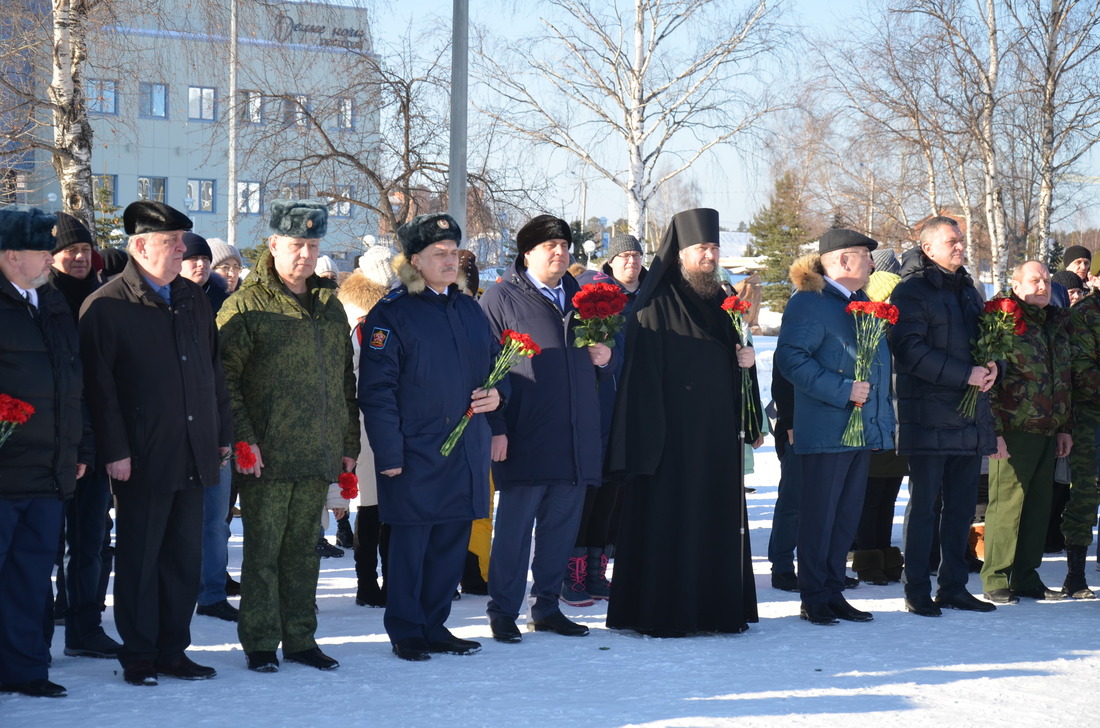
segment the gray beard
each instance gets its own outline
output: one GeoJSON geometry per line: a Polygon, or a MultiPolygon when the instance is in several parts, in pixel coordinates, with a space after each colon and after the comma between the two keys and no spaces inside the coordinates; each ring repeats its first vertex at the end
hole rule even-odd
{"type": "Polygon", "coordinates": [[[684,281],[696,294],[705,299],[720,297],[724,295],[717,269],[710,273],[699,271],[688,271],[680,262],[680,274],[684,281]]]}

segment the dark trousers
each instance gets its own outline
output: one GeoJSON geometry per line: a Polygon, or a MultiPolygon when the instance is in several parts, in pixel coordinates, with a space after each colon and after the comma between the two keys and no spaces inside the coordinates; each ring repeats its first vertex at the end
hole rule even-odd
{"type": "Polygon", "coordinates": [[[586,489],[565,480],[545,484],[514,486],[500,489],[499,493],[490,563],[488,615],[490,619],[504,618],[517,619],[524,601],[529,563],[533,576],[531,595],[535,600],[531,610],[532,619],[539,620],[559,611],[558,596],[576,536],[586,489]],[[533,526],[535,548],[534,557],[530,558],[533,526]]]}
{"type": "Polygon", "coordinates": [[[966,553],[970,527],[975,512],[982,457],[975,455],[955,456],[913,455],[909,459],[909,497],[903,528],[903,548],[905,556],[903,579],[906,595],[911,597],[928,596],[931,590],[930,571],[936,528],[935,504],[938,497],[942,499],[942,509],[939,516],[939,541],[938,596],[947,597],[966,591],[969,573],[966,553]]]}
{"type": "Polygon", "coordinates": [[[44,632],[43,615],[52,596],[50,580],[55,560],[62,519],[62,501],[52,498],[28,498],[24,499],[0,499],[0,683],[21,683],[48,677],[49,650],[44,632]]]}
{"type": "Polygon", "coordinates": [[[387,602],[384,617],[384,625],[392,643],[411,638],[420,638],[429,641],[442,641],[449,635],[444,623],[450,614],[455,587],[462,575],[471,528],[470,520],[452,523],[421,525],[390,524],[387,587],[387,602]]]}
{"type": "Polygon", "coordinates": [[[574,547],[605,548],[610,542],[609,538],[611,521],[620,488],[618,481],[605,481],[601,486],[587,489],[577,536],[574,547]]]}
{"type": "Polygon", "coordinates": [[[65,504],[64,529],[65,534],[64,585],[66,595],[65,628],[65,642],[67,647],[80,648],[86,639],[94,635],[101,629],[102,601],[101,587],[105,588],[102,577],[104,566],[104,541],[106,534],[107,515],[111,502],[110,484],[105,472],[92,469],[77,482],[74,497],[65,504]]]}
{"type": "Polygon", "coordinates": [[[888,477],[869,477],[864,498],[863,506],[852,550],[884,550],[891,547],[892,531],[896,501],[903,478],[898,475],[888,477]]]}
{"type": "Polygon", "coordinates": [[[354,528],[354,548],[353,552],[357,581],[377,581],[380,567],[384,583],[388,573],[387,559],[388,555],[390,526],[379,521],[379,506],[358,506],[354,528]]]}
{"type": "Polygon", "coordinates": [[[202,552],[202,525],[204,490],[200,486],[174,491],[159,490],[162,484],[128,482],[117,487],[116,536],[115,623],[124,645],[118,658],[124,667],[146,660],[171,659],[183,653],[190,644],[190,623],[198,595],[202,552]]]}
{"type": "Polygon", "coordinates": [[[814,482],[802,488],[797,548],[799,588],[803,603],[822,604],[842,598],[844,586],[846,556],[852,543],[861,513],[869,468],[870,450],[837,453],[805,454],[800,456],[804,473],[814,473],[814,482]]]}
{"type": "MultiPolygon", "coordinates": [[[[802,467],[800,457],[795,453],[793,448],[788,445],[780,456],[781,472],[768,547],[768,559],[773,573],[791,573],[795,571],[794,561],[795,549],[798,541],[799,521],[799,513],[802,485],[802,467]]],[[[785,436],[785,432],[776,436],[785,436]]]]}

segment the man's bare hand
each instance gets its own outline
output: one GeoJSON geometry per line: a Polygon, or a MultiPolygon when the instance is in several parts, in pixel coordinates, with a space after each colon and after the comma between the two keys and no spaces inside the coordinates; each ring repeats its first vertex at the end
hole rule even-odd
{"type": "Polygon", "coordinates": [[[506,460],[508,447],[508,440],[506,435],[498,435],[491,438],[491,461],[498,462],[506,460]]]}
{"type": "Polygon", "coordinates": [[[1003,436],[997,436],[997,450],[994,454],[990,455],[990,459],[995,459],[997,460],[1006,459],[1009,455],[1005,441],[1003,436]]]}
{"type": "Polygon", "coordinates": [[[755,362],[755,350],[751,347],[744,347],[740,345],[736,345],[736,356],[739,368],[750,368],[754,366],[755,362]]]}
{"type": "Polygon", "coordinates": [[[1068,433],[1058,433],[1056,436],[1056,457],[1066,457],[1069,455],[1072,448],[1072,436],[1068,433]]]}
{"type": "Polygon", "coordinates": [[[496,411],[500,404],[500,395],[496,388],[487,391],[479,387],[473,391],[472,395],[471,404],[472,411],[476,414],[496,411]]]}
{"type": "Polygon", "coordinates": [[[131,473],[131,458],[127,458],[120,460],[105,464],[107,473],[111,479],[123,482],[129,480],[131,473]]]}
{"type": "Polygon", "coordinates": [[[260,448],[258,444],[253,444],[250,446],[255,458],[255,465],[251,468],[242,468],[238,462],[235,467],[238,473],[245,474],[253,474],[257,478],[261,477],[262,468],[264,467],[260,448]]]}
{"type": "Polygon", "coordinates": [[[393,468],[386,470],[380,471],[382,475],[389,477],[394,477],[401,474],[404,468],[393,468]]]}
{"type": "Polygon", "coordinates": [[[852,384],[850,397],[850,401],[860,404],[864,403],[868,400],[870,391],[870,386],[869,382],[857,381],[852,384]]]}
{"type": "Polygon", "coordinates": [[[606,366],[609,362],[611,357],[611,350],[606,344],[600,343],[588,345],[587,349],[593,364],[600,367],[606,366]]]}
{"type": "Polygon", "coordinates": [[[87,464],[83,463],[78,463],[76,473],[76,479],[78,480],[83,477],[87,470],[87,464]]]}

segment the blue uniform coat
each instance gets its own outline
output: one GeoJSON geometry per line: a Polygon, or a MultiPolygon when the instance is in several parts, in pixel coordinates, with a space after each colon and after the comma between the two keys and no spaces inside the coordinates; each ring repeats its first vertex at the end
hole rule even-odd
{"type": "Polygon", "coordinates": [[[380,517],[386,523],[408,525],[470,521],[488,516],[490,441],[490,429],[485,415],[474,415],[450,456],[440,454],[441,446],[469,407],[472,392],[484,383],[499,347],[478,304],[451,285],[446,304],[430,290],[410,294],[405,285],[391,292],[374,307],[361,325],[362,343],[358,384],[358,401],[378,472],[402,467],[402,473],[394,477],[378,476],[380,517]]]}

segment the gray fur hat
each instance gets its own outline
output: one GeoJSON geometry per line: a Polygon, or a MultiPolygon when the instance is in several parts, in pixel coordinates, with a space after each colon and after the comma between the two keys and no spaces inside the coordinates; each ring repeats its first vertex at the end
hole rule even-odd
{"type": "Polygon", "coordinates": [[[275,200],[270,203],[269,228],[274,234],[299,239],[321,239],[327,232],[327,206],[324,202],[305,200],[275,200]]]}

